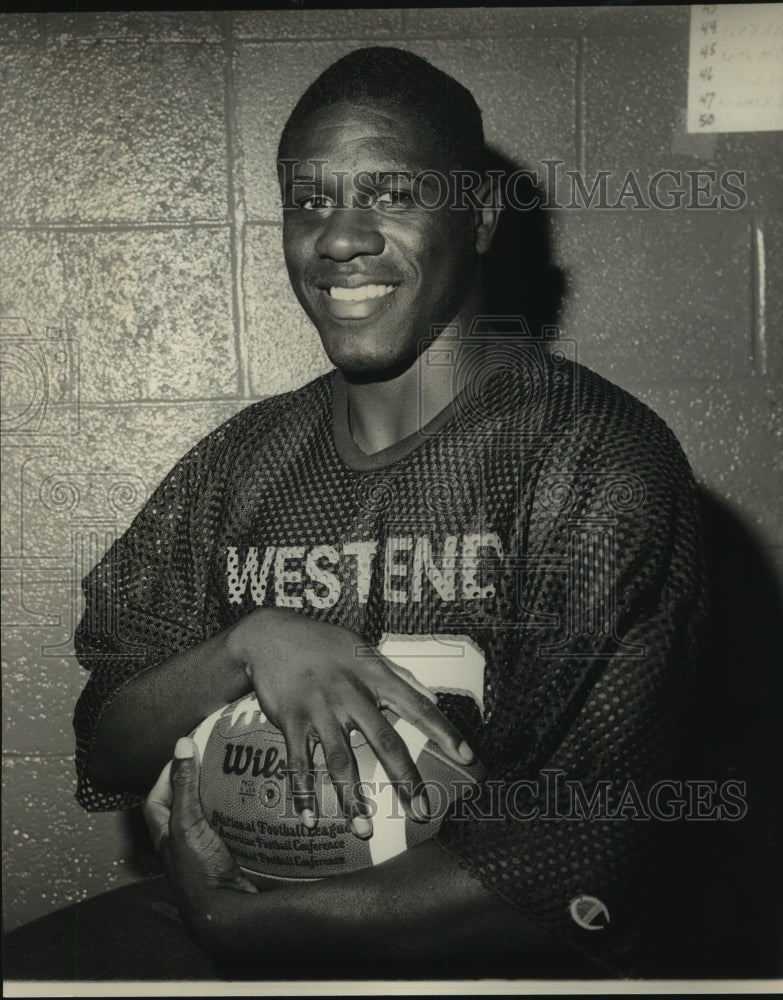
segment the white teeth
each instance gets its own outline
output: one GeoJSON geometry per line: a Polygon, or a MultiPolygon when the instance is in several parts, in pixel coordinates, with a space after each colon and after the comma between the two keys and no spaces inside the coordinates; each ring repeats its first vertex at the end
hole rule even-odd
{"type": "Polygon", "coordinates": [[[330,296],[338,300],[347,301],[361,301],[381,297],[386,295],[393,291],[395,285],[384,285],[373,284],[369,285],[365,285],[352,289],[334,286],[329,289],[330,296]]]}

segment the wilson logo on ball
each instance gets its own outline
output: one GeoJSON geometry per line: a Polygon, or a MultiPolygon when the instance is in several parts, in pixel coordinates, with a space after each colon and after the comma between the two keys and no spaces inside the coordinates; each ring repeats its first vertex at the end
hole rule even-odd
{"type": "Polygon", "coordinates": [[[227,741],[223,762],[223,772],[229,774],[244,775],[252,765],[251,773],[255,778],[260,776],[281,778],[285,777],[286,760],[282,758],[276,747],[268,747],[264,749],[250,745],[236,745],[227,741]]]}

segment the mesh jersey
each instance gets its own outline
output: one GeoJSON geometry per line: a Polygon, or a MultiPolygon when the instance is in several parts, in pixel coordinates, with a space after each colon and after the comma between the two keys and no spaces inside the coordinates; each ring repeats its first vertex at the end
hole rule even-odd
{"type": "Polygon", "coordinates": [[[692,681],[695,637],[703,603],[702,559],[691,472],[673,434],[651,410],[612,384],[580,366],[528,348],[485,372],[478,389],[466,390],[424,430],[372,457],[359,451],[349,434],[345,385],[335,372],[298,390],[251,405],[197,444],[163,481],[129,529],[84,581],[86,612],[77,631],[77,654],[91,675],[76,707],[78,798],[87,809],[122,808],[139,799],[92,788],[85,769],[101,712],[123,684],[140,671],[210,636],[258,605],[279,604],[353,629],[374,645],[389,636],[468,644],[478,658],[473,684],[442,679],[441,707],[459,725],[489,769],[484,796],[448,819],[437,836],[442,846],[486,886],[611,971],[643,972],[649,895],[656,887],[656,823],[642,821],[636,806],[657,779],[670,777],[692,681]],[[595,791],[608,795],[608,809],[589,812],[595,791]]]}

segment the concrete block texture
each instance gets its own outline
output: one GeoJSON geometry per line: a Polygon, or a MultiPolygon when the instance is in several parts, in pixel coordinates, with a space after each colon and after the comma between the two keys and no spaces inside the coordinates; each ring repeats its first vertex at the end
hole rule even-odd
{"type": "Polygon", "coordinates": [[[0,220],[11,225],[50,222],[124,222],[226,219],[227,196],[222,47],[203,43],[169,45],[157,42],[116,43],[99,39],[83,41],[65,39],[40,49],[25,45],[3,46],[1,51],[0,121],[3,137],[0,159],[4,188],[0,220]]]}
{"type": "Polygon", "coordinates": [[[236,11],[233,16],[234,34],[238,39],[260,39],[291,38],[314,39],[325,37],[357,38],[366,36],[368,43],[402,33],[403,10],[354,9],[308,10],[303,9],[288,11],[280,10],[236,11]]]}
{"type": "MultiPolygon", "coordinates": [[[[399,47],[408,47],[456,77],[472,90],[483,113],[487,140],[504,155],[534,169],[539,160],[550,157],[562,160],[568,168],[575,168],[575,131],[574,127],[576,44],[571,42],[485,40],[423,41],[412,39],[399,47]]],[[[300,93],[335,59],[367,42],[337,42],[303,41],[240,45],[236,59],[238,144],[242,152],[247,212],[250,220],[277,221],[282,217],[276,171],[276,151],[280,133],[300,93]]]]}
{"type": "Polygon", "coordinates": [[[783,492],[783,381],[758,379],[736,383],[671,386],[639,386],[633,392],[663,417],[680,441],[698,480],[733,507],[744,522],[754,528],[760,541],[770,545],[783,545],[783,518],[779,500],[783,492]]]}
{"type": "MultiPolygon", "coordinates": [[[[79,690],[77,668],[72,661],[64,657],[46,656],[43,651],[46,645],[42,640],[44,634],[52,634],[53,630],[28,622],[26,627],[4,625],[2,666],[3,738],[4,754],[70,755],[74,752],[74,736],[72,724],[73,707],[79,690]]],[[[66,596],[52,586],[30,587],[29,580],[12,582],[21,590],[27,583],[28,601],[32,602],[48,596],[54,598],[43,607],[25,607],[24,612],[29,617],[34,613],[45,621],[60,612],[64,621],[70,604],[66,596]]],[[[11,618],[6,581],[11,574],[3,569],[3,618],[11,618]]],[[[18,805],[9,800],[6,807],[12,816],[17,810],[18,805]]],[[[61,632],[67,638],[67,628],[61,632]]]]}
{"type": "Polygon", "coordinates": [[[580,35],[630,33],[648,34],[652,31],[674,27],[687,28],[689,21],[689,8],[663,7],[644,8],[583,6],[576,7],[548,6],[542,4],[536,7],[458,8],[434,8],[406,9],[405,14],[405,26],[409,34],[443,37],[518,37],[537,36],[576,37],[580,35]]]}
{"type": "MultiPolygon", "coordinates": [[[[744,176],[731,175],[726,182],[743,190],[744,198],[729,191],[731,205],[749,209],[783,207],[783,186],[779,182],[779,165],[783,150],[783,139],[780,132],[695,135],[686,133],[689,44],[688,30],[655,33],[648,36],[620,38],[601,37],[585,39],[583,94],[584,112],[585,169],[589,178],[601,169],[611,172],[610,190],[619,190],[628,171],[635,171],[644,189],[658,171],[669,170],[681,173],[697,170],[714,171],[718,194],[723,194],[719,177],[735,171],[744,176]]],[[[695,199],[703,204],[711,200],[697,195],[695,199]]]]}
{"type": "Polygon", "coordinates": [[[45,26],[40,14],[31,12],[27,13],[16,12],[12,13],[2,13],[2,19],[0,23],[0,42],[4,43],[15,42],[30,42],[42,40],[45,35],[45,26]]]}
{"type": "Polygon", "coordinates": [[[486,139],[491,146],[518,165],[540,170],[540,161],[549,158],[562,160],[568,169],[576,166],[575,105],[577,46],[571,39],[478,39],[447,41],[435,40],[424,42],[411,38],[411,49],[458,79],[472,92],[482,112],[486,139]]]}
{"type": "Polygon", "coordinates": [[[66,287],[63,264],[63,254],[59,234],[46,230],[0,230],[0,333],[4,339],[42,338],[47,326],[64,328],[66,324],[66,287]]]}
{"type": "Polygon", "coordinates": [[[38,17],[49,40],[77,38],[92,38],[121,40],[136,39],[151,39],[161,41],[181,41],[204,40],[218,42],[225,36],[226,17],[223,13],[214,11],[81,11],[70,13],[44,13],[38,17]]]}
{"type": "Polygon", "coordinates": [[[80,399],[85,402],[222,396],[236,394],[238,382],[232,302],[232,282],[228,231],[220,228],[79,232],[57,231],[41,232],[10,231],[0,235],[3,251],[2,314],[25,319],[35,336],[48,325],[61,325],[72,340],[78,342],[80,399]]]}
{"type": "Polygon", "coordinates": [[[246,234],[245,291],[245,315],[248,341],[247,346],[251,391],[253,395],[266,396],[297,388],[333,367],[324,353],[316,330],[304,313],[291,288],[282,254],[281,227],[269,225],[250,225],[246,234]]]}
{"type": "Polygon", "coordinates": [[[3,886],[6,899],[12,894],[14,902],[5,922],[5,929],[9,930],[52,910],[111,888],[117,888],[156,870],[155,863],[140,851],[131,818],[126,814],[86,814],[74,800],[75,772],[72,758],[35,755],[3,755],[3,801],[14,803],[14,810],[3,810],[3,886]]]}
{"type": "Polygon", "coordinates": [[[637,381],[722,379],[749,375],[753,372],[751,258],[750,220],[737,213],[656,213],[652,211],[562,211],[555,213],[553,228],[556,261],[565,272],[567,290],[560,323],[564,337],[576,339],[579,360],[620,384],[637,381]]]}

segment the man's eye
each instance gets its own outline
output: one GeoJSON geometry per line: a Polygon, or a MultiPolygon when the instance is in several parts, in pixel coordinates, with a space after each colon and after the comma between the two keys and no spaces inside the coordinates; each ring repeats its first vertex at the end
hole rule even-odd
{"type": "Polygon", "coordinates": [[[302,200],[298,203],[300,208],[303,208],[309,211],[327,209],[333,207],[333,203],[331,199],[323,195],[314,195],[302,200]]]}
{"type": "Polygon", "coordinates": [[[402,209],[412,207],[414,203],[412,196],[408,191],[395,189],[378,194],[375,200],[376,203],[388,208],[402,209]]]}

